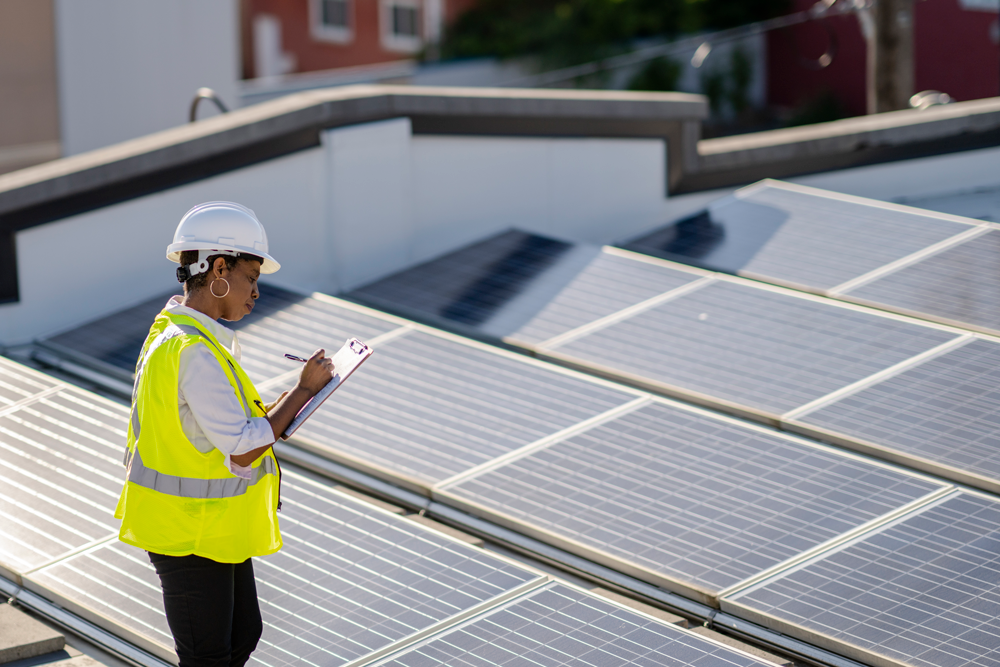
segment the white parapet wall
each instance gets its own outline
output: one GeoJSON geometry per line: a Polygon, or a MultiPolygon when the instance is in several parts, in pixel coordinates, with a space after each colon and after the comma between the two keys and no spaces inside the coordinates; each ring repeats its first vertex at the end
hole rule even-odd
{"type": "Polygon", "coordinates": [[[282,264],[282,270],[268,279],[275,284],[305,291],[338,293],[512,227],[574,241],[604,243],[629,237],[673,217],[665,191],[666,143],[656,139],[608,139],[412,136],[410,121],[404,118],[324,131],[321,146],[192,183],[16,232],[20,301],[0,306],[0,345],[19,345],[143,301],[174,286],[173,265],[165,259],[165,249],[181,216],[196,203],[213,200],[233,200],[253,208],[267,228],[273,254],[282,264]]]}

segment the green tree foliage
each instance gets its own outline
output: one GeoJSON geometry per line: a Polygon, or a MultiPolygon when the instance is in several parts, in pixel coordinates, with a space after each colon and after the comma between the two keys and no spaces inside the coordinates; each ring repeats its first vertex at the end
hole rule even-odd
{"type": "Polygon", "coordinates": [[[528,56],[540,57],[544,65],[562,66],[600,59],[625,50],[633,40],[652,37],[672,37],[679,34],[730,27],[779,15],[789,10],[790,0],[479,0],[477,5],[458,19],[446,35],[441,51],[445,58],[485,56],[507,57],[528,56]]]}
{"type": "Polygon", "coordinates": [[[629,90],[648,91],[675,91],[682,72],[681,65],[674,60],[664,57],[659,57],[647,62],[631,79],[627,87],[629,90]]]}

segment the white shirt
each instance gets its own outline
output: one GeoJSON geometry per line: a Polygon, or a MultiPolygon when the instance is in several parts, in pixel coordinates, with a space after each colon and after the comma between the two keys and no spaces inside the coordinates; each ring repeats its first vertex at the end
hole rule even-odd
{"type": "MultiPolygon", "coordinates": [[[[179,414],[184,434],[199,452],[208,453],[213,447],[225,454],[225,464],[235,476],[251,479],[251,466],[241,466],[230,460],[233,455],[243,454],[274,442],[273,430],[267,418],[247,418],[240,400],[214,354],[204,345],[192,345],[180,352],[178,390],[179,414]]],[[[175,296],[168,301],[165,308],[173,313],[186,315],[198,321],[219,343],[227,348],[238,363],[242,357],[236,333],[201,312],[182,305],[183,297],[175,296]]]]}

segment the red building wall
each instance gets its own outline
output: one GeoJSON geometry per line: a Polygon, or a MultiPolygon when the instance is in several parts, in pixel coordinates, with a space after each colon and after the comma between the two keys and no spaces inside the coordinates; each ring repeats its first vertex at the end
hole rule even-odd
{"type": "MultiPolygon", "coordinates": [[[[826,92],[834,93],[847,115],[863,115],[866,111],[865,86],[866,45],[856,16],[852,14],[834,15],[828,18],[768,34],[768,94],[770,103],[777,107],[796,108],[826,92]],[[826,51],[830,39],[823,22],[835,36],[838,48],[830,67],[811,70],[804,62],[814,60],[826,51]]],[[[1000,48],[990,35],[991,27],[997,20],[997,13],[962,9],[959,0],[916,0],[914,22],[915,92],[931,89],[943,91],[960,101],[1000,95],[1000,48]]],[[[793,12],[805,10],[815,4],[815,0],[794,0],[793,12]]]]}
{"type": "Polygon", "coordinates": [[[916,3],[915,20],[915,86],[917,91],[932,89],[942,91],[959,101],[985,98],[1000,95],[1000,47],[990,36],[991,26],[997,22],[998,14],[993,12],[962,10],[959,0],[924,0],[916,3]]]}
{"type": "MultiPolygon", "coordinates": [[[[315,38],[311,31],[309,0],[242,0],[242,31],[244,47],[244,78],[253,78],[258,75],[253,69],[253,18],[264,13],[280,20],[282,49],[296,57],[295,73],[388,62],[412,57],[412,52],[386,49],[381,42],[380,0],[352,0],[353,39],[347,43],[336,43],[315,38]]],[[[476,0],[443,0],[445,24],[450,24],[464,11],[475,4],[476,0]]]]}

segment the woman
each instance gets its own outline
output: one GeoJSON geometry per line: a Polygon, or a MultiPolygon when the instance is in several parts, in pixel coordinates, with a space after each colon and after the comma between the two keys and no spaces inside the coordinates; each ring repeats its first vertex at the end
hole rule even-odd
{"type": "Polygon", "coordinates": [[[166,257],[181,264],[176,276],[184,285],[184,297],[172,297],[153,323],[137,364],[126,456],[127,478],[115,513],[122,521],[120,540],[146,550],[161,580],[167,619],[181,667],[243,666],[259,640],[262,629],[251,558],[276,552],[282,547],[276,512],[280,507],[280,472],[271,447],[305,403],[331,379],[334,368],[322,349],[315,352],[303,368],[296,386],[266,407],[240,365],[240,348],[235,333],[215,320],[237,321],[252,311],[258,295],[257,279],[261,273],[273,273],[281,267],[268,253],[266,232],[251,210],[230,202],[212,202],[196,206],[182,218],[166,257]]]}

